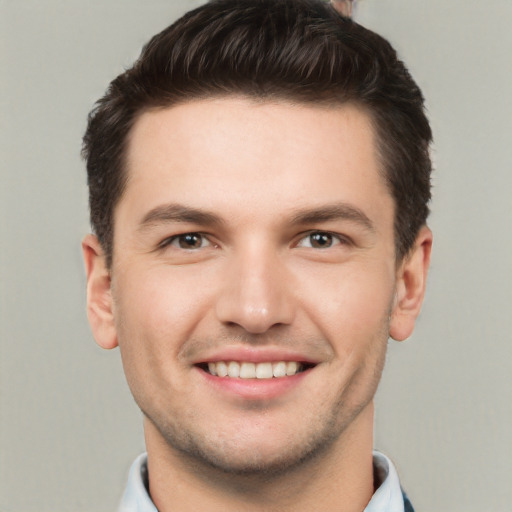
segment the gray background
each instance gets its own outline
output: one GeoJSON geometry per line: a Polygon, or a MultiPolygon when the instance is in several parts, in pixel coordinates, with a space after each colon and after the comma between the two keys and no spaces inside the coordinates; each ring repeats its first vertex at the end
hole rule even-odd
{"type": "MultiPolygon", "coordinates": [[[[94,344],[85,317],[84,279],[80,251],[80,238],[88,231],[85,176],[79,153],[86,114],[112,78],[135,59],[143,42],[185,11],[201,2],[189,0],[0,1],[1,66],[0,83],[1,240],[0,283],[0,512],[110,511],[116,508],[131,460],[144,449],[140,415],[124,383],[118,351],[104,352],[94,344]]],[[[437,512],[510,511],[512,499],[512,356],[512,188],[510,139],[512,135],[512,2],[508,0],[362,0],[355,15],[359,21],[387,36],[394,43],[425,92],[436,139],[434,151],[435,169],[431,225],[435,233],[435,249],[426,303],[414,336],[404,344],[392,343],[384,379],[378,395],[376,446],[393,457],[418,511],[437,512]]]]}

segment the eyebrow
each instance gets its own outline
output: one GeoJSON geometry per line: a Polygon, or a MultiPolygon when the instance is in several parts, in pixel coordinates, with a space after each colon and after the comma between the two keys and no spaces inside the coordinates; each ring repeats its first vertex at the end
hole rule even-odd
{"type": "Polygon", "coordinates": [[[217,215],[207,211],[181,205],[177,204],[170,204],[155,207],[144,216],[139,225],[139,230],[143,230],[154,225],[177,222],[197,224],[203,226],[215,226],[224,224],[224,221],[217,215]]]}
{"type": "Polygon", "coordinates": [[[367,215],[360,209],[351,205],[343,203],[337,203],[316,208],[299,211],[292,217],[292,224],[312,224],[331,221],[342,220],[346,220],[360,225],[367,230],[373,233],[375,229],[374,225],[367,215]]]}
{"type": "MultiPolygon", "coordinates": [[[[197,224],[203,226],[219,226],[225,224],[224,220],[219,216],[211,212],[178,204],[169,204],[155,207],[146,214],[141,221],[138,229],[142,231],[149,227],[161,224],[177,222],[197,224]]],[[[312,224],[340,220],[346,220],[360,225],[364,228],[371,232],[375,232],[375,227],[369,218],[363,211],[356,207],[343,203],[337,203],[316,208],[306,209],[299,209],[292,213],[291,224],[296,225],[312,224]]]]}

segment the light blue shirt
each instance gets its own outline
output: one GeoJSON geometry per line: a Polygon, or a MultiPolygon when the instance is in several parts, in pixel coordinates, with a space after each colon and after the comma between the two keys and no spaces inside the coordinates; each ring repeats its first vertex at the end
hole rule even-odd
{"type": "MultiPolygon", "coordinates": [[[[384,455],[375,451],[373,455],[374,470],[380,481],[379,486],[364,511],[365,512],[404,512],[404,503],[398,475],[391,461],[384,455]]],[[[144,453],[137,458],[132,465],[130,471],[127,484],[118,512],[158,512],[150,497],[145,483],[147,480],[147,454],[144,453]]]]}

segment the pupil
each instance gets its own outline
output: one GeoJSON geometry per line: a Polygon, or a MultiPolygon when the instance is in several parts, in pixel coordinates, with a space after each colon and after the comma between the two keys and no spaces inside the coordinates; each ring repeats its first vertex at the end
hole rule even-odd
{"type": "Polygon", "coordinates": [[[320,248],[330,247],[332,243],[332,235],[331,235],[327,233],[316,233],[311,235],[311,242],[313,247],[320,248]]]}
{"type": "Polygon", "coordinates": [[[189,234],[181,236],[179,244],[181,248],[188,249],[195,248],[199,248],[201,245],[201,239],[199,235],[195,234],[189,234]]]}

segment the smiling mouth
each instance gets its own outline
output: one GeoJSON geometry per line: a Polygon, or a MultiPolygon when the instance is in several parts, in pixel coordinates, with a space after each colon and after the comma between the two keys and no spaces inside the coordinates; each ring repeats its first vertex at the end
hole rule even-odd
{"type": "Polygon", "coordinates": [[[197,365],[201,369],[212,376],[243,379],[272,379],[290,377],[310,369],[314,367],[314,364],[292,361],[264,362],[257,363],[249,362],[225,361],[219,361],[215,362],[202,363],[197,365]]]}

